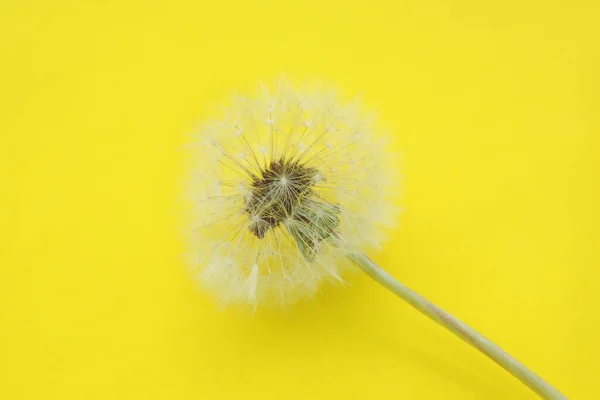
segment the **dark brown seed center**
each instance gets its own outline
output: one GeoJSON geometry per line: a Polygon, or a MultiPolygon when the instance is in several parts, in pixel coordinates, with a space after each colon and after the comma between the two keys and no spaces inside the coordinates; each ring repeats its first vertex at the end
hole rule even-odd
{"type": "Polygon", "coordinates": [[[253,177],[250,189],[250,193],[245,202],[245,210],[251,221],[249,229],[259,238],[263,238],[268,230],[276,227],[286,219],[293,216],[296,209],[303,199],[311,195],[317,171],[298,162],[286,160],[282,158],[271,162],[259,175],[253,177]]]}

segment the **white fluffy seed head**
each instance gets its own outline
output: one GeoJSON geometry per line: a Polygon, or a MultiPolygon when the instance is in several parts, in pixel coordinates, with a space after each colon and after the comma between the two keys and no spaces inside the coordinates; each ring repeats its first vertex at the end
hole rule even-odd
{"type": "Polygon", "coordinates": [[[394,160],[381,138],[374,135],[372,121],[361,112],[356,103],[344,104],[338,101],[332,92],[319,85],[297,89],[283,79],[270,88],[263,87],[257,96],[234,97],[218,118],[203,125],[194,140],[193,153],[194,166],[188,186],[193,216],[189,243],[192,261],[198,272],[200,281],[224,303],[245,303],[253,305],[289,305],[305,297],[312,297],[324,281],[341,281],[343,272],[351,266],[345,254],[372,246],[378,246],[387,227],[394,224],[396,213],[394,202],[397,189],[397,176],[394,160]]]}

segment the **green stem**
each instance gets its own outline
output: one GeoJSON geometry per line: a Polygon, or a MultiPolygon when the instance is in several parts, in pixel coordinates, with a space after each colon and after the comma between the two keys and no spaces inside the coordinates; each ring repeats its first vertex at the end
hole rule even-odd
{"type": "Polygon", "coordinates": [[[446,328],[464,341],[480,351],[517,378],[544,399],[555,400],[563,400],[567,398],[540,377],[495,344],[476,331],[409,288],[399,282],[364,254],[351,254],[347,256],[360,268],[376,281],[400,297],[425,315],[446,328]]]}

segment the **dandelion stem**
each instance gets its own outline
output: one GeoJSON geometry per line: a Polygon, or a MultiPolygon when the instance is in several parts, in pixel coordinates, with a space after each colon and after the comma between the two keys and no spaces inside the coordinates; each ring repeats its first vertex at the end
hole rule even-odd
{"type": "Polygon", "coordinates": [[[399,282],[383,269],[376,264],[367,256],[363,254],[351,254],[347,256],[359,267],[373,279],[404,300],[425,315],[446,328],[464,341],[480,351],[513,375],[544,399],[553,400],[563,400],[568,399],[544,380],[495,344],[476,331],[409,288],[399,282]]]}

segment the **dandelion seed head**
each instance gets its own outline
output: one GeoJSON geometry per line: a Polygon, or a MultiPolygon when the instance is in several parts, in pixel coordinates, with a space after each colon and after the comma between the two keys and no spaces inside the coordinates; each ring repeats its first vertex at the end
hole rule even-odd
{"type": "Polygon", "coordinates": [[[320,85],[298,89],[283,79],[269,87],[262,85],[257,95],[245,96],[238,95],[222,107],[222,115],[203,126],[197,136],[198,146],[192,146],[195,165],[188,185],[192,206],[194,234],[190,239],[190,257],[199,268],[199,281],[224,304],[243,303],[257,306],[290,305],[303,298],[312,297],[323,283],[339,281],[346,270],[353,268],[345,255],[350,252],[378,245],[384,239],[386,228],[394,223],[396,212],[393,199],[397,180],[393,160],[381,138],[375,134],[371,119],[366,117],[355,103],[346,104],[338,100],[330,90],[320,85]]]}

